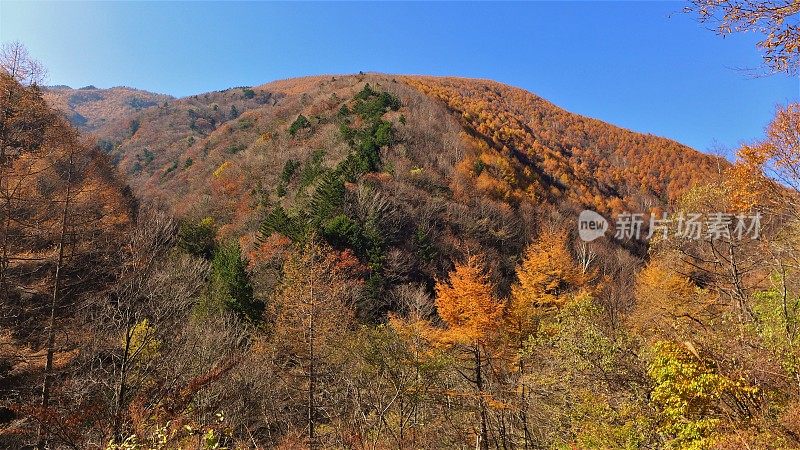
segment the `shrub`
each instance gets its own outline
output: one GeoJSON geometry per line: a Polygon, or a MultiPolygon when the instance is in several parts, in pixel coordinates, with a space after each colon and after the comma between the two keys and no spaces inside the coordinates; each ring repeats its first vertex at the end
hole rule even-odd
{"type": "Polygon", "coordinates": [[[178,168],[179,164],[177,160],[176,160],[166,169],[165,174],[168,174],[174,171],[178,168]]]}
{"type": "Polygon", "coordinates": [[[245,149],[246,149],[246,145],[242,144],[233,144],[226,148],[226,153],[231,154],[235,154],[245,149]]]}
{"type": "Polygon", "coordinates": [[[140,127],[140,121],[137,119],[135,119],[130,122],[129,127],[130,135],[132,136],[137,132],[140,127]]]}
{"type": "Polygon", "coordinates": [[[213,178],[217,178],[222,175],[222,174],[227,168],[231,166],[231,162],[229,161],[224,161],[212,174],[213,178]]]}
{"type": "Polygon", "coordinates": [[[155,158],[155,154],[148,149],[146,147],[141,155],[137,155],[137,160],[141,161],[146,165],[150,164],[155,158]]]}
{"type": "Polygon", "coordinates": [[[100,150],[104,153],[109,154],[113,151],[115,146],[113,142],[104,139],[100,139],[102,140],[99,140],[97,145],[100,150]]]}
{"type": "Polygon", "coordinates": [[[240,130],[245,130],[253,127],[254,123],[252,119],[246,118],[245,119],[241,119],[238,121],[237,128],[240,130]]]}
{"type": "Polygon", "coordinates": [[[293,175],[301,164],[298,160],[289,159],[285,163],[280,179],[284,183],[288,183],[291,179],[293,175]]]}

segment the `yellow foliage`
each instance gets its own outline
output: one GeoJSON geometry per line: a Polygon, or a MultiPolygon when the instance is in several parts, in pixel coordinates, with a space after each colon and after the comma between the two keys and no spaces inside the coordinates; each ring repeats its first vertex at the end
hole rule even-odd
{"type": "MultiPolygon", "coordinates": [[[[160,340],[155,337],[156,329],[149,323],[148,319],[144,319],[134,325],[130,332],[129,354],[138,361],[148,361],[158,356],[159,351],[161,344],[160,340]]],[[[123,346],[126,344],[123,338],[123,346]]]]}
{"type": "Polygon", "coordinates": [[[678,338],[684,333],[688,333],[687,326],[693,326],[707,319],[710,313],[712,294],[699,288],[686,277],[676,273],[667,267],[665,263],[655,259],[637,275],[635,294],[637,301],[637,306],[630,318],[630,322],[635,330],[646,336],[654,336],[666,334],[678,338]],[[679,333],[678,337],[673,334],[679,333]]]}
{"type": "Polygon", "coordinates": [[[224,161],[213,173],[213,177],[218,178],[227,168],[231,166],[231,162],[229,161],[224,161]]]}

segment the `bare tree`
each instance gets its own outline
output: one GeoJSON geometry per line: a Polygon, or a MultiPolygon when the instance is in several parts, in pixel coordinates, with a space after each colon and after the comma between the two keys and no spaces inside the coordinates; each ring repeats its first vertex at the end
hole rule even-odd
{"type": "Polygon", "coordinates": [[[31,57],[26,47],[18,41],[4,43],[0,48],[0,67],[20,83],[27,86],[38,85],[43,83],[47,75],[47,71],[41,63],[31,57]]]}
{"type": "MultiPolygon", "coordinates": [[[[65,247],[67,243],[68,223],[73,192],[73,182],[75,158],[74,151],[70,151],[67,170],[66,189],[64,196],[58,238],[58,255],[56,261],[53,279],[53,290],[51,299],[50,310],[47,328],[46,361],[41,397],[41,406],[45,411],[49,407],[51,383],[53,374],[53,358],[55,350],[56,314],[61,298],[62,271],[65,259],[65,247]]],[[[46,434],[43,428],[43,422],[40,422],[37,434],[37,448],[41,450],[45,448],[46,440],[46,434]]]]}

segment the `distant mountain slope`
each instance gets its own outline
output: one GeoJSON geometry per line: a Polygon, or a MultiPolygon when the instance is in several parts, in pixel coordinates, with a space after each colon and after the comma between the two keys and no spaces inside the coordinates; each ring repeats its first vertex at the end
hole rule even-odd
{"type": "MultiPolygon", "coordinates": [[[[462,161],[462,167],[477,166],[489,169],[476,177],[482,191],[510,199],[532,191],[550,199],[568,191],[571,198],[606,209],[617,209],[643,196],[652,196],[664,201],[672,200],[685,187],[716,173],[724,162],[664,138],[631,132],[600,121],[570,113],[526,91],[485,80],[405,76],[396,78],[435,99],[444,101],[474,141],[471,145],[483,148],[462,161]],[[499,153],[486,153],[486,147],[499,153]],[[511,164],[503,169],[497,165],[511,164]]],[[[74,124],[85,131],[95,132],[100,138],[121,146],[116,158],[137,179],[143,164],[153,167],[176,162],[185,151],[210,135],[217,127],[238,117],[243,112],[255,109],[254,118],[267,113],[282,97],[297,98],[303,103],[314,103],[320,95],[336,92],[330,86],[335,77],[313,76],[269,83],[253,89],[237,88],[179,99],[123,87],[107,89],[83,89],[53,88],[45,94],[49,102],[69,115],[74,124]],[[176,141],[186,140],[185,148],[176,148],[176,141]]],[[[378,82],[380,75],[339,77],[339,85],[345,80],[378,82]]],[[[246,137],[232,130],[231,145],[250,145],[246,137]]],[[[281,112],[299,108],[288,105],[281,112]]],[[[143,177],[149,177],[151,170],[145,170],[143,177]]]]}
{"type": "MultiPolygon", "coordinates": [[[[515,163],[517,171],[525,167],[537,167],[537,173],[508,180],[508,190],[528,189],[534,183],[539,191],[548,186],[552,193],[569,192],[570,197],[588,205],[594,204],[602,209],[618,209],[649,196],[662,201],[672,201],[689,186],[716,176],[726,163],[721,159],[703,154],[669,139],[629,131],[601,121],[570,113],[524,90],[485,80],[433,77],[403,77],[404,81],[426,93],[445,102],[450,110],[459,115],[460,121],[473,136],[515,163]]],[[[480,155],[484,163],[490,156],[480,155]]]]}
{"type": "MultiPolygon", "coordinates": [[[[566,111],[526,91],[485,80],[368,74],[345,76],[318,76],[278,81],[251,88],[236,88],[167,101],[116,117],[117,126],[98,127],[95,133],[140,198],[170,204],[178,216],[194,220],[213,216],[222,237],[238,238],[248,252],[276,225],[265,228],[265,220],[286,219],[300,227],[312,226],[323,233],[344,232],[335,227],[374,226],[373,213],[382,217],[381,274],[388,279],[430,281],[471,248],[494,255],[500,263],[498,278],[509,281],[521,250],[541,224],[572,221],[579,210],[589,207],[605,213],[663,208],[694,183],[714,181],[725,162],[667,139],[637,133],[566,111]],[[325,189],[340,189],[330,181],[346,172],[344,190],[334,206],[339,216],[317,216],[325,189]],[[435,255],[420,257],[425,248],[436,249],[435,255]],[[398,104],[384,102],[396,97],[398,104]]],[[[329,235],[334,244],[349,248],[357,245],[329,235]]],[[[363,249],[362,262],[370,251],[363,249]]]]}
{"type": "Polygon", "coordinates": [[[46,89],[44,95],[46,100],[54,107],[64,112],[72,124],[84,132],[95,132],[102,134],[111,132],[114,127],[119,127],[121,122],[129,121],[132,116],[145,109],[153,107],[173,99],[171,96],[125,87],[115,87],[107,89],[99,89],[92,86],[75,89],[65,86],[54,86],[46,89]]]}

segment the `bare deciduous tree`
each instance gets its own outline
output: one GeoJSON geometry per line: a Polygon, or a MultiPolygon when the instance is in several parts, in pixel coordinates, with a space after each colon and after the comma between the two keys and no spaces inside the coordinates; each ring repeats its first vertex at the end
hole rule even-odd
{"type": "Polygon", "coordinates": [[[45,68],[41,63],[30,56],[26,47],[21,43],[17,41],[5,43],[0,48],[0,67],[20,83],[29,86],[42,84],[46,78],[47,72],[45,68]]]}

